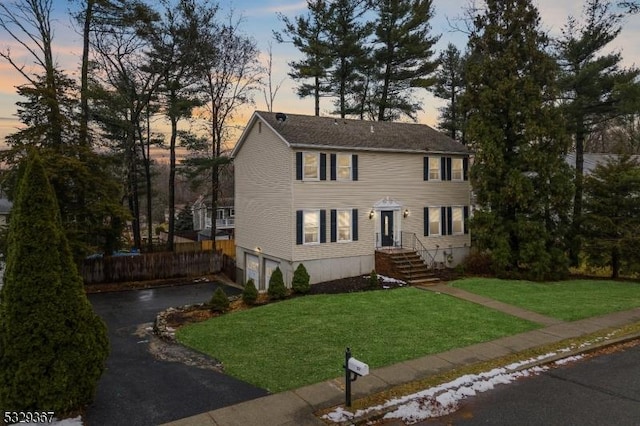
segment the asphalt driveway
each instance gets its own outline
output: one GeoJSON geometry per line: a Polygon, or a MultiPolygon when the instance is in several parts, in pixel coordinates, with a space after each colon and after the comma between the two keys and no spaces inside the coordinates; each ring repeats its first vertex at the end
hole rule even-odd
{"type": "MultiPolygon", "coordinates": [[[[267,395],[267,391],[212,370],[159,359],[150,352],[151,336],[143,331],[153,322],[157,313],[169,307],[208,301],[218,285],[211,283],[201,283],[192,285],[88,295],[96,312],[107,323],[111,347],[106,369],[99,383],[94,403],[88,408],[87,423],[91,425],[156,425],[267,395]]],[[[226,295],[238,294],[238,289],[225,286],[226,295]]]]}

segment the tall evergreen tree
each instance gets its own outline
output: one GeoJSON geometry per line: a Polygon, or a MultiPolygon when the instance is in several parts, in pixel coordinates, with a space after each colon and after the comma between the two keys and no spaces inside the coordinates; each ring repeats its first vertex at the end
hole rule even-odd
{"type": "Polygon", "coordinates": [[[465,86],[464,73],[464,67],[465,59],[457,47],[450,42],[446,49],[440,53],[439,60],[439,65],[435,75],[436,81],[432,89],[433,94],[437,97],[443,99],[447,102],[446,106],[440,108],[440,119],[437,127],[454,139],[465,144],[464,135],[465,114],[459,100],[465,86]]]}
{"type": "Polygon", "coordinates": [[[495,273],[523,275],[532,279],[545,279],[561,275],[567,271],[566,257],[563,247],[572,187],[569,167],[564,161],[567,139],[564,133],[564,123],[559,119],[553,105],[557,68],[555,62],[545,50],[548,43],[546,35],[541,31],[538,11],[529,0],[486,0],[486,7],[474,17],[473,28],[469,41],[470,58],[466,68],[467,87],[464,97],[466,104],[471,106],[467,135],[468,141],[476,153],[471,175],[478,206],[472,222],[477,246],[491,255],[495,273]]]}
{"type": "Polygon", "coordinates": [[[6,411],[55,411],[57,415],[68,413],[91,402],[108,353],[108,339],[105,325],[95,313],[85,295],[82,281],[75,264],[65,237],[54,192],[46,176],[42,161],[34,151],[30,151],[22,174],[9,228],[7,264],[3,287],[0,291],[0,389],[0,406],[6,411]]]}
{"type": "Polygon", "coordinates": [[[617,278],[622,268],[630,272],[636,272],[640,270],[640,254],[638,247],[640,239],[640,163],[628,155],[621,155],[609,159],[605,164],[597,166],[593,173],[585,178],[585,195],[584,206],[585,210],[584,225],[585,242],[584,248],[589,264],[596,266],[607,266],[611,267],[613,278],[617,278]]]}
{"type": "Polygon", "coordinates": [[[378,88],[375,97],[378,121],[391,120],[404,116],[415,120],[417,111],[421,109],[421,105],[412,96],[412,89],[417,87],[428,88],[434,83],[433,74],[437,67],[437,60],[432,59],[434,54],[433,47],[440,37],[431,35],[430,21],[434,14],[432,0],[374,0],[373,7],[377,16],[375,26],[374,57],[380,68],[377,77],[378,88]]]}
{"type": "Polygon", "coordinates": [[[624,99],[627,94],[637,95],[637,90],[630,90],[630,86],[634,86],[640,70],[620,68],[622,57],[619,52],[607,53],[602,52],[620,35],[623,15],[615,12],[613,4],[608,0],[590,0],[584,5],[583,22],[570,17],[556,46],[558,60],[562,70],[559,81],[561,89],[565,115],[568,120],[569,128],[574,140],[576,156],[575,169],[575,187],[573,213],[574,236],[571,247],[571,263],[577,263],[580,246],[580,224],[582,212],[583,188],[584,150],[585,142],[596,125],[624,114],[624,106],[629,104],[624,99]]]}
{"type": "Polygon", "coordinates": [[[327,20],[327,27],[328,41],[331,47],[333,66],[329,73],[328,94],[337,98],[335,103],[337,112],[342,118],[351,113],[349,106],[349,96],[353,91],[353,87],[361,77],[368,62],[368,49],[365,44],[372,31],[371,23],[362,22],[362,16],[365,12],[365,0],[336,0],[329,5],[329,16],[332,18],[327,20]]]}
{"type": "Polygon", "coordinates": [[[302,53],[304,59],[288,62],[291,69],[289,76],[295,80],[302,82],[297,89],[298,96],[302,98],[310,96],[314,97],[314,112],[315,116],[320,116],[320,98],[327,95],[327,85],[328,71],[331,66],[332,53],[327,34],[328,5],[325,0],[307,0],[307,5],[309,12],[306,16],[302,15],[298,16],[292,21],[284,15],[278,15],[285,27],[282,32],[274,31],[274,37],[278,42],[291,41],[296,48],[302,53]],[[310,79],[311,83],[303,82],[310,79]]]}

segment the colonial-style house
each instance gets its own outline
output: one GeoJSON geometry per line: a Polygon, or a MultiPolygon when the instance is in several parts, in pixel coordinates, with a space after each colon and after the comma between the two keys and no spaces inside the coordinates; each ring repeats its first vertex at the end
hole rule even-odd
{"type": "Polygon", "coordinates": [[[286,283],[290,283],[295,269],[302,262],[307,269],[313,283],[370,273],[376,266],[376,252],[399,251],[406,257],[407,253],[418,252],[426,265],[454,266],[465,257],[470,247],[470,237],[466,226],[471,194],[467,173],[468,153],[466,147],[426,125],[388,122],[377,122],[266,112],[254,112],[232,153],[235,166],[235,204],[237,281],[244,284],[251,277],[261,291],[266,289],[272,271],[280,266],[286,283]]]}

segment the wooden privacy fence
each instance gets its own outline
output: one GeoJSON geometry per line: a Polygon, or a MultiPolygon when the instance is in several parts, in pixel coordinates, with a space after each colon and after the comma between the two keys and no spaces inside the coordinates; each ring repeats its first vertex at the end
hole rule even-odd
{"type": "Polygon", "coordinates": [[[172,252],[147,253],[128,256],[115,256],[85,260],[82,269],[82,273],[85,284],[135,281],[176,278],[216,273],[220,272],[222,268],[222,256],[220,252],[214,254],[211,250],[206,251],[172,252]]]}
{"type": "MultiPolygon", "coordinates": [[[[202,240],[204,241],[184,242],[174,243],[174,251],[177,252],[200,251],[203,250],[212,250],[213,246],[213,240],[202,240]]],[[[228,256],[235,258],[235,240],[216,240],[216,247],[217,251],[221,251],[228,256]]]]}

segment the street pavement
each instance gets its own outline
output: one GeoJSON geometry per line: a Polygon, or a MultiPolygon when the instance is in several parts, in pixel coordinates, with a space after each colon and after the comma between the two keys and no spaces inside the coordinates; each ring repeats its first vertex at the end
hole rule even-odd
{"type": "MultiPolygon", "coordinates": [[[[515,382],[478,395],[462,403],[460,408],[455,414],[443,418],[424,421],[416,424],[417,426],[456,425],[472,426],[479,425],[525,425],[565,426],[569,425],[592,426],[610,425],[623,426],[637,426],[640,422],[640,345],[613,353],[601,355],[585,360],[552,369],[542,374],[515,382]]],[[[385,426],[404,425],[399,423],[385,423],[385,426]]]]}
{"type": "MultiPolygon", "coordinates": [[[[444,284],[424,287],[424,291],[432,291],[447,294],[538,323],[544,327],[539,329],[482,343],[416,359],[377,369],[371,370],[368,376],[360,377],[354,384],[352,390],[353,400],[377,393],[394,386],[422,379],[481,361],[486,361],[568,339],[640,322],[640,308],[572,322],[565,322],[460,290],[444,284]]],[[[291,426],[326,425],[314,413],[319,410],[344,404],[344,378],[339,377],[324,382],[255,399],[171,422],[170,426],[291,426]]],[[[588,350],[582,347],[566,353],[557,358],[570,356],[588,350]]],[[[486,424],[522,424],[521,420],[513,422],[486,424]]],[[[626,337],[640,338],[639,334],[626,337]]],[[[359,419],[361,425],[367,419],[359,419]]],[[[553,357],[544,362],[552,362],[553,357]]],[[[570,422],[562,424],[575,424],[570,422]]]]}
{"type": "MultiPolygon", "coordinates": [[[[156,425],[267,395],[267,391],[215,371],[158,359],[151,354],[149,350],[151,336],[146,328],[150,327],[157,314],[168,307],[205,302],[209,300],[217,286],[211,282],[191,285],[88,295],[89,299],[98,315],[107,323],[111,348],[105,371],[98,384],[97,393],[93,404],[88,408],[86,421],[88,425],[113,426],[156,425]]],[[[224,290],[229,296],[240,292],[236,288],[225,286],[224,290]]]]}

